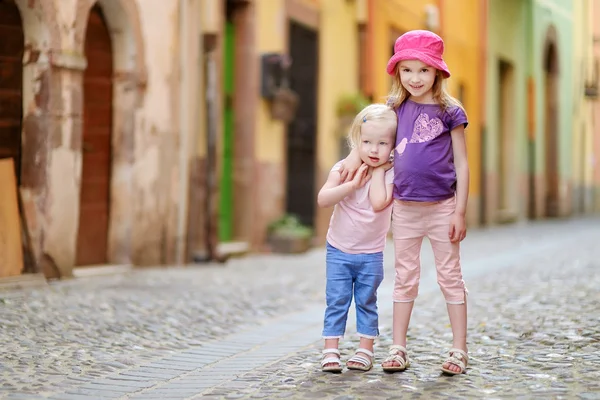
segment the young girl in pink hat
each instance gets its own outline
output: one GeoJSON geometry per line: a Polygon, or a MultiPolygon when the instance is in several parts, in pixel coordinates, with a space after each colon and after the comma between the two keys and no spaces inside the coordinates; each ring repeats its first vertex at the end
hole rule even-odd
{"type": "MultiPolygon", "coordinates": [[[[393,78],[393,85],[387,103],[395,110],[398,120],[397,132],[395,144],[392,228],[395,248],[395,281],[393,297],[393,344],[382,366],[388,372],[403,371],[410,364],[406,344],[407,332],[414,303],[417,297],[420,275],[420,251],[423,239],[427,237],[431,243],[436,265],[438,283],[445,298],[453,335],[453,345],[441,371],[450,374],[464,373],[468,362],[466,339],[467,322],[466,289],[460,266],[460,243],[466,236],[465,216],[468,196],[469,177],[464,130],[468,123],[465,111],[459,102],[447,93],[444,82],[451,74],[443,59],[444,44],[440,36],[428,31],[416,30],[407,32],[396,40],[393,55],[387,64],[387,71],[393,78]]],[[[343,165],[346,171],[356,170],[360,164],[356,153],[351,153],[343,165]]]]}

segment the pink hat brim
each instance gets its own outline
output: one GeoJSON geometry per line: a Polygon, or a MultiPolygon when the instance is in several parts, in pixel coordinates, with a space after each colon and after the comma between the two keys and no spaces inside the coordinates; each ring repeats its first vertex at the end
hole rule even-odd
{"type": "Polygon", "coordinates": [[[446,63],[440,58],[412,49],[406,49],[395,53],[388,62],[386,70],[388,74],[393,76],[395,73],[396,64],[401,61],[406,60],[418,60],[441,71],[444,77],[448,79],[451,75],[446,63]]]}

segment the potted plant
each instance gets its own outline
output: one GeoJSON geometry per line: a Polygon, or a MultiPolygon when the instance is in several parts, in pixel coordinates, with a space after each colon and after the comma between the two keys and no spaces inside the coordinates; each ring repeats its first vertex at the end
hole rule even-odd
{"type": "Polygon", "coordinates": [[[349,152],[349,148],[347,142],[347,135],[351,125],[356,115],[365,107],[369,104],[369,100],[361,93],[356,93],[352,94],[345,94],[340,97],[336,105],[336,114],[338,118],[338,136],[340,148],[340,158],[344,158],[349,152]]]}
{"type": "Polygon", "coordinates": [[[312,238],[313,232],[311,228],[301,223],[298,216],[287,214],[267,225],[267,239],[272,251],[276,253],[301,253],[307,251],[310,247],[310,243],[312,238]]]}

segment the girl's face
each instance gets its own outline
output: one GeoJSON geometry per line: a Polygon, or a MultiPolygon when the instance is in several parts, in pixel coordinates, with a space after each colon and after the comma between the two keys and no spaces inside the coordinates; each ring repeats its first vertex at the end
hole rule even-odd
{"type": "Polygon", "coordinates": [[[425,103],[432,101],[432,89],[436,76],[436,69],[418,60],[404,60],[399,63],[398,68],[402,85],[410,94],[412,100],[425,103]]]}
{"type": "Polygon", "coordinates": [[[391,126],[390,121],[370,121],[368,120],[361,125],[361,133],[359,150],[359,154],[363,162],[372,167],[377,167],[385,163],[389,160],[394,145],[395,131],[395,126],[391,126]]]}

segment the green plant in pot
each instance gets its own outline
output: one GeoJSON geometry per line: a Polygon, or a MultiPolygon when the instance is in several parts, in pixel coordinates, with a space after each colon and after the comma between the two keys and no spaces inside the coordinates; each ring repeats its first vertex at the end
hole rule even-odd
{"type": "Polygon", "coordinates": [[[312,238],[313,232],[311,228],[301,223],[298,216],[287,214],[267,225],[267,239],[272,251],[276,253],[301,253],[307,251],[310,247],[310,242],[312,238]]]}
{"type": "Polygon", "coordinates": [[[340,97],[336,105],[336,115],[341,119],[350,119],[350,124],[358,112],[360,111],[368,105],[369,105],[369,100],[365,96],[360,93],[355,93],[353,94],[345,94],[340,97]]]}
{"type": "Polygon", "coordinates": [[[352,94],[345,94],[340,97],[336,105],[336,114],[338,118],[338,128],[337,126],[340,153],[338,157],[344,158],[349,154],[350,149],[347,143],[347,135],[350,129],[350,127],[356,115],[369,104],[369,100],[365,96],[360,93],[356,93],[352,94]]]}

